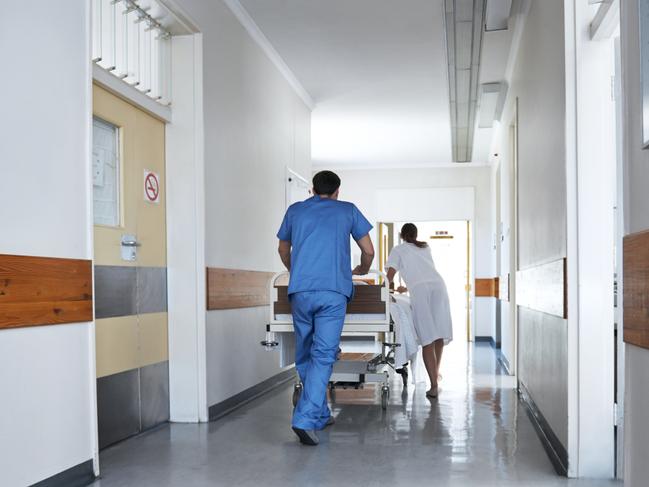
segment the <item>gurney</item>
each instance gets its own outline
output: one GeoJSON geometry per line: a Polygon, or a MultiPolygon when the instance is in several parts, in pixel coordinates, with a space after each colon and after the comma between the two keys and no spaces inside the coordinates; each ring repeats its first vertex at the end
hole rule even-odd
{"type": "MultiPolygon", "coordinates": [[[[334,364],[333,371],[329,384],[330,396],[334,397],[336,388],[341,387],[346,388],[351,387],[362,388],[365,383],[378,383],[381,388],[381,404],[383,409],[387,409],[390,390],[389,370],[394,367],[394,356],[396,348],[400,346],[395,340],[395,326],[390,311],[391,300],[388,281],[385,274],[374,269],[369,272],[382,278],[382,284],[355,285],[353,299],[348,303],[342,335],[373,335],[380,333],[385,339],[381,344],[381,352],[350,354],[345,354],[334,364]]],[[[289,275],[286,271],[274,275],[269,284],[270,306],[269,322],[266,326],[266,339],[260,343],[268,350],[280,349],[282,358],[282,366],[289,365],[288,360],[293,360],[294,354],[290,348],[294,346],[293,325],[287,285],[279,284],[289,275]]],[[[296,381],[294,387],[293,402],[295,406],[302,390],[302,385],[296,371],[296,381]]]]}

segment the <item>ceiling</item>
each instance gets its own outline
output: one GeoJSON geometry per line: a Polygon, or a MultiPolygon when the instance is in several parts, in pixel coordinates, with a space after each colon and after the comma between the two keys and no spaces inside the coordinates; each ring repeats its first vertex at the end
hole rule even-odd
{"type": "MultiPolygon", "coordinates": [[[[304,88],[315,101],[312,122],[312,155],[314,166],[349,167],[402,167],[448,165],[452,160],[443,0],[239,0],[242,5],[304,88]]],[[[482,142],[483,158],[473,158],[481,162],[486,161],[489,144],[482,142]]]]}

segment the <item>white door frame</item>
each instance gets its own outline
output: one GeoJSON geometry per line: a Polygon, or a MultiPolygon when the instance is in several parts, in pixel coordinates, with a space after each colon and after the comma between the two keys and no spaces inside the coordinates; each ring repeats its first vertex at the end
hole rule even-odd
{"type": "Polygon", "coordinates": [[[169,330],[170,422],[208,422],[206,346],[205,214],[205,171],[203,114],[202,33],[172,37],[173,76],[172,82],[173,116],[166,133],[167,189],[168,314],[169,330]]]}
{"type": "Polygon", "coordinates": [[[616,244],[617,302],[616,309],[617,343],[615,344],[617,352],[616,364],[617,368],[616,415],[616,477],[620,479],[624,478],[624,406],[625,384],[625,353],[626,349],[624,341],[623,328],[623,243],[628,227],[625,209],[625,200],[624,141],[624,120],[622,90],[622,76],[620,39],[618,36],[615,40],[615,86],[617,154],[616,161],[616,244]]]}
{"type": "Polygon", "coordinates": [[[203,46],[202,36],[196,23],[190,20],[174,0],[162,0],[184,34],[172,36],[172,92],[173,108],[160,105],[132,87],[97,66],[93,66],[93,80],[116,95],[166,123],[165,142],[167,209],[167,243],[170,418],[172,422],[208,422],[207,395],[205,322],[206,318],[205,291],[205,208],[204,163],[203,84],[203,46]]]}

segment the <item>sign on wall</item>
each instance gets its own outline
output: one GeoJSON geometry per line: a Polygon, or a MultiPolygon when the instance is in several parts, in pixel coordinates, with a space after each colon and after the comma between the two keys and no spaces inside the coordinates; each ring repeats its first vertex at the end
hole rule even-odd
{"type": "Polygon", "coordinates": [[[160,182],[159,175],[152,171],[145,169],[144,172],[144,195],[145,201],[156,204],[159,203],[160,197],[160,182]]]}

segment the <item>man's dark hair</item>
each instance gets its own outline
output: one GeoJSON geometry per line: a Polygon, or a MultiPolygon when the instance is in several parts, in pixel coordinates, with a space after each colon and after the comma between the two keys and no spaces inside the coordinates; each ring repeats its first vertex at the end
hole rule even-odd
{"type": "Polygon", "coordinates": [[[339,177],[332,171],[324,170],[315,174],[313,178],[313,189],[317,195],[324,195],[331,196],[340,187],[341,181],[339,177]]]}

